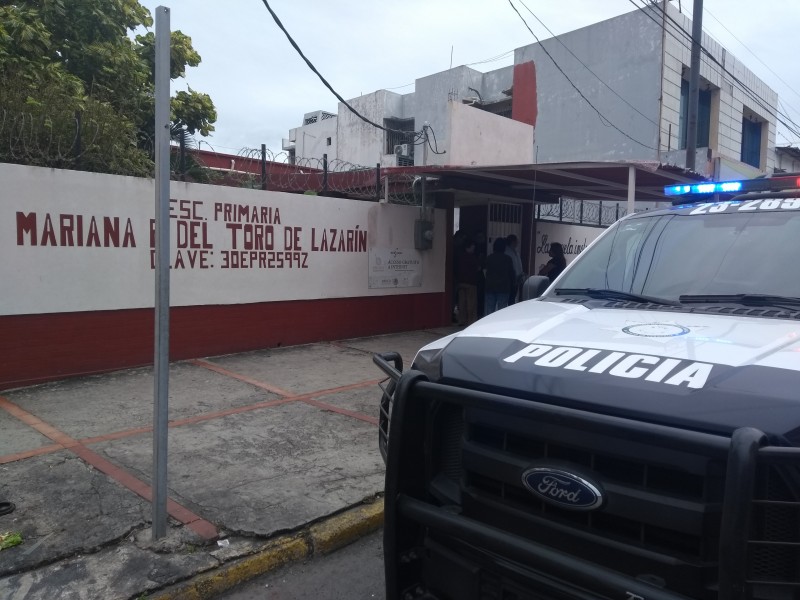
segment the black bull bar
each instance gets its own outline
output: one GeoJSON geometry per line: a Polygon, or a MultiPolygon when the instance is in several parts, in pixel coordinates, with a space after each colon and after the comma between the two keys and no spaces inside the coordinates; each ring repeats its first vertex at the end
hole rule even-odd
{"type": "Polygon", "coordinates": [[[729,437],[659,425],[474,390],[433,383],[422,373],[414,370],[402,372],[402,360],[397,353],[374,354],[373,360],[389,378],[381,404],[380,446],[386,462],[384,552],[387,600],[400,599],[408,589],[400,577],[401,564],[408,561],[407,550],[419,542],[410,536],[417,536],[408,525],[414,523],[525,565],[533,565],[535,570],[606,598],[640,598],[650,600],[687,600],[685,596],[603,567],[445,509],[430,501],[425,489],[424,468],[426,407],[443,402],[467,408],[491,411],[513,417],[533,418],[552,424],[568,423],[571,428],[592,432],[598,431],[654,445],[683,449],[727,461],[719,550],[719,600],[745,600],[752,597],[747,577],[749,532],[756,472],[759,463],[800,465],[800,448],[769,446],[764,432],[753,428],[739,428],[729,437]]]}

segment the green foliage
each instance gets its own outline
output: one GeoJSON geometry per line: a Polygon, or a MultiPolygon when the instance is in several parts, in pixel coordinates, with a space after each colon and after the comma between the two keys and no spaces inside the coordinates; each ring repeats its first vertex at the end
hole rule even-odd
{"type": "Polygon", "coordinates": [[[23,540],[21,534],[17,532],[7,532],[3,533],[0,533],[0,550],[3,550],[22,544],[23,540]]]}
{"type": "Polygon", "coordinates": [[[193,135],[198,132],[203,136],[208,136],[214,129],[212,123],[216,121],[216,111],[210,97],[206,94],[197,92],[189,88],[189,92],[179,91],[171,100],[171,118],[174,124],[186,130],[189,134],[193,135]]]}
{"type": "Polygon", "coordinates": [[[22,164],[60,168],[76,168],[84,170],[147,177],[153,174],[153,163],[146,148],[139,147],[136,128],[132,122],[123,116],[109,104],[90,97],[73,97],[56,82],[50,81],[35,85],[21,77],[6,76],[0,84],[0,160],[22,164]]]}
{"type": "MultiPolygon", "coordinates": [[[[151,149],[153,136],[155,35],[152,31],[132,38],[128,35],[141,26],[151,27],[154,21],[148,10],[136,0],[0,0],[0,113],[6,120],[25,133],[0,138],[0,159],[24,162],[26,155],[33,165],[44,161],[52,167],[71,161],[77,168],[134,174],[153,171],[143,160],[151,149]],[[74,154],[78,131],[81,139],[80,156],[74,154]],[[102,168],[102,160],[108,160],[107,168],[102,168]],[[76,115],[80,115],[80,125],[76,125],[76,115]],[[50,151],[50,161],[43,149],[50,151]],[[53,140],[59,140],[54,150],[53,140]]],[[[217,114],[209,95],[189,89],[177,93],[170,103],[174,128],[206,136],[213,132],[217,114]]],[[[175,30],[171,35],[171,78],[184,77],[187,67],[197,66],[202,59],[192,46],[190,37],[175,30]]]]}

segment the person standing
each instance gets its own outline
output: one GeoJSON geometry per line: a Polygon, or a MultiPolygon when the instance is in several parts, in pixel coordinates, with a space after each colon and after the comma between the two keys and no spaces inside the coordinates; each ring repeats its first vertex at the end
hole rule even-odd
{"type": "Polygon", "coordinates": [[[479,267],[477,287],[477,314],[481,316],[485,314],[484,310],[485,290],[485,283],[484,270],[487,251],[486,236],[483,231],[477,231],[473,237],[475,241],[475,253],[479,267]]]}
{"type": "Polygon", "coordinates": [[[468,239],[464,243],[456,263],[456,281],[458,297],[458,324],[463,326],[471,324],[477,320],[477,290],[479,265],[478,258],[475,252],[476,245],[474,240],[468,239]]]}
{"type": "Polygon", "coordinates": [[[511,292],[509,296],[508,305],[515,304],[519,289],[524,279],[524,275],[521,258],[518,252],[518,239],[516,235],[511,234],[506,237],[506,248],[505,253],[511,258],[514,269],[514,281],[511,292]]]}
{"type": "Polygon", "coordinates": [[[495,239],[493,246],[493,252],[486,258],[485,281],[485,316],[506,307],[515,281],[514,268],[512,260],[506,253],[506,241],[503,237],[495,239]]]}
{"type": "Polygon", "coordinates": [[[543,276],[547,276],[551,283],[557,278],[566,267],[566,261],[563,250],[562,244],[555,242],[550,244],[549,251],[550,260],[540,268],[539,275],[543,276]]]}

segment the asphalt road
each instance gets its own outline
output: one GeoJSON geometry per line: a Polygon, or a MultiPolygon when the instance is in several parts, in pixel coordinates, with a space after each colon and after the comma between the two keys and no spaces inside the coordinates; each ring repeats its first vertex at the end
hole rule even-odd
{"type": "Polygon", "coordinates": [[[228,600],[303,600],[307,599],[324,600],[381,600],[385,598],[383,569],[382,530],[329,555],[290,565],[242,585],[218,598],[228,600]]]}

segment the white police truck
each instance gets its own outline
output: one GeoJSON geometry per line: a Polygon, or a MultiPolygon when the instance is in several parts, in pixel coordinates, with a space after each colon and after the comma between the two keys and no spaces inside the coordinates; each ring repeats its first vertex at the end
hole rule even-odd
{"type": "Polygon", "coordinates": [[[381,401],[379,444],[387,464],[384,543],[387,599],[490,600],[612,599],[617,600],[800,600],[800,177],[793,175],[744,181],[668,187],[674,206],[627,216],[605,231],[548,288],[539,277],[526,282],[527,299],[421,349],[405,373],[400,356],[391,352],[373,357],[389,377],[381,401]]]}

